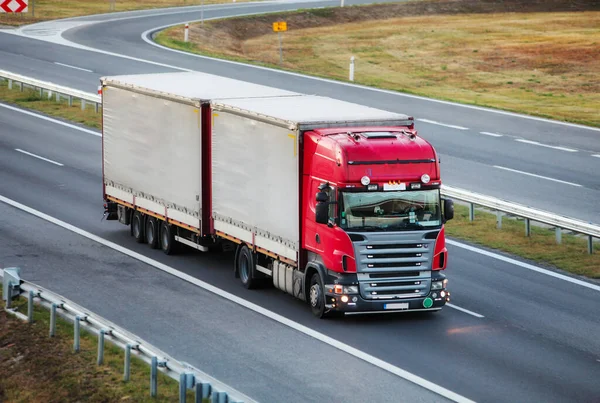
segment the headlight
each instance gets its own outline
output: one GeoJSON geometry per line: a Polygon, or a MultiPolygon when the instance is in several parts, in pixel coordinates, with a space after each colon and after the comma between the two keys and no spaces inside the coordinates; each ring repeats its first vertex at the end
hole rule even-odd
{"type": "Polygon", "coordinates": [[[337,284],[336,285],[326,286],[327,290],[336,294],[358,294],[358,286],[354,285],[349,286],[337,284]]]}
{"type": "Polygon", "coordinates": [[[444,286],[443,281],[434,281],[436,282],[432,282],[431,289],[434,290],[440,290],[444,288],[444,286]]]}

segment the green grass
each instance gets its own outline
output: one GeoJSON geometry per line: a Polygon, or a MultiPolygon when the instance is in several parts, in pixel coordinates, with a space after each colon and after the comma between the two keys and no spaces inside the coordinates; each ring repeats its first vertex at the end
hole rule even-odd
{"type": "Polygon", "coordinates": [[[474,222],[470,222],[468,208],[464,206],[455,204],[455,218],[446,224],[446,235],[455,238],[502,251],[530,260],[542,265],[558,268],[566,272],[594,279],[600,279],[600,243],[595,242],[595,252],[590,255],[587,251],[587,238],[570,234],[563,231],[561,244],[556,244],[555,229],[532,224],[530,237],[525,236],[525,225],[524,220],[503,216],[501,229],[496,228],[496,214],[476,209],[474,222]]]}
{"type": "MultiPolygon", "coordinates": [[[[50,314],[48,310],[38,305],[34,305],[34,323],[30,324],[5,313],[3,300],[0,304],[0,364],[0,401],[15,402],[29,402],[36,401],[53,402],[76,401],[95,402],[118,401],[143,402],[167,402],[178,401],[179,393],[179,383],[159,371],[158,376],[158,395],[155,399],[150,396],[150,366],[132,354],[131,361],[130,382],[123,381],[124,352],[106,339],[104,361],[103,365],[97,366],[97,336],[82,329],[79,353],[73,352],[73,324],[58,316],[56,334],[54,338],[49,337],[50,314]]],[[[27,315],[27,298],[20,297],[11,304],[19,312],[27,315]]],[[[188,390],[187,395],[188,401],[193,401],[195,392],[188,390]]]]}
{"type": "Polygon", "coordinates": [[[22,93],[17,85],[13,82],[13,89],[9,90],[7,81],[2,80],[0,83],[0,99],[4,102],[25,108],[35,110],[45,114],[79,123],[97,129],[101,129],[101,111],[96,113],[94,104],[86,103],[86,111],[82,110],[80,102],[74,99],[72,107],[68,105],[68,100],[63,97],[60,102],[56,102],[56,98],[48,99],[46,91],[43,97],[40,97],[39,91],[34,90],[26,87],[22,93]]]}

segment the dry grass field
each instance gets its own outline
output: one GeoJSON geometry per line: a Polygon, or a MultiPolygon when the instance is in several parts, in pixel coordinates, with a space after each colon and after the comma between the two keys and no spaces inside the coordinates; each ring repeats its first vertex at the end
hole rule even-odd
{"type": "Polygon", "coordinates": [[[287,69],[317,76],[348,80],[350,57],[355,56],[355,82],[363,84],[436,98],[496,108],[596,126],[600,125],[600,7],[592,2],[554,0],[545,2],[520,0],[504,1],[441,0],[412,2],[399,4],[321,9],[275,15],[254,16],[228,20],[207,22],[202,28],[199,24],[191,25],[191,42],[183,43],[183,28],[175,27],[163,32],[157,38],[159,43],[188,51],[287,69]],[[278,38],[270,26],[277,20],[286,20],[289,30],[283,34],[283,65],[279,66],[278,38]]]}

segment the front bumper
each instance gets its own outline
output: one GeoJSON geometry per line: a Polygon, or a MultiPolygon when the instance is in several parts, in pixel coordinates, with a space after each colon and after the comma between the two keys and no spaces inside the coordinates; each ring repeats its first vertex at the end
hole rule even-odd
{"type": "Polygon", "coordinates": [[[436,311],[441,309],[446,303],[450,301],[450,294],[448,290],[444,289],[442,290],[433,290],[425,297],[396,300],[366,300],[359,294],[344,294],[326,293],[326,309],[332,312],[343,312],[347,314],[372,313],[414,312],[417,311],[436,311]]]}

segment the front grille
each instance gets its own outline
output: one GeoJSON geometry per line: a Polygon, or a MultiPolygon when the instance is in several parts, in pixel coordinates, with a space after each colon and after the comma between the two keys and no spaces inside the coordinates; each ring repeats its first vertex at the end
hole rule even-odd
{"type": "Polygon", "coordinates": [[[430,292],[431,280],[431,263],[435,240],[428,240],[420,238],[423,235],[417,235],[413,232],[404,234],[400,233],[362,233],[366,239],[354,242],[357,259],[357,270],[360,292],[363,298],[370,300],[384,299],[388,300],[414,298],[426,296],[430,292]],[[415,237],[419,237],[419,241],[415,242],[415,237]]]}
{"type": "Polygon", "coordinates": [[[397,277],[418,277],[421,273],[417,271],[409,271],[407,272],[395,272],[373,273],[369,273],[368,275],[370,279],[394,278],[397,277]]]}

